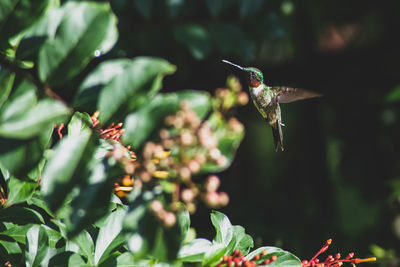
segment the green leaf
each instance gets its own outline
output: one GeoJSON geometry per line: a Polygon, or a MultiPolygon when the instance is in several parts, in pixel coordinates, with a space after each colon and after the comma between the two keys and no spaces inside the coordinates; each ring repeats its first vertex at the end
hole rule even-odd
{"type": "Polygon", "coordinates": [[[0,43],[0,47],[6,43],[9,38],[13,36],[32,25],[43,13],[47,6],[49,1],[47,0],[2,0],[0,4],[0,36],[2,36],[0,43]]]}
{"type": "Polygon", "coordinates": [[[45,225],[42,225],[46,231],[49,238],[49,248],[56,248],[56,245],[57,243],[62,237],[61,233],[57,230],[55,230],[45,225]]]}
{"type": "Polygon", "coordinates": [[[228,246],[231,241],[232,241],[234,230],[232,225],[227,216],[222,213],[215,211],[214,210],[211,214],[211,219],[213,226],[214,226],[216,231],[216,235],[213,241],[220,243],[222,243],[224,246],[228,246]]]}
{"type": "Polygon", "coordinates": [[[7,238],[11,238],[18,242],[22,244],[26,244],[26,235],[28,231],[32,226],[32,224],[29,224],[25,225],[16,225],[4,231],[0,232],[0,239],[2,239],[7,240],[7,238]]]}
{"type": "Polygon", "coordinates": [[[57,29],[56,34],[53,38],[47,40],[40,50],[38,58],[38,71],[41,81],[48,83],[52,86],[59,85],[72,78],[78,74],[89,62],[93,58],[107,52],[114,46],[118,35],[116,25],[117,21],[108,3],[88,2],[76,2],[68,2],[61,8],[63,11],[63,17],[57,29]]]}
{"type": "MultiPolygon", "coordinates": [[[[78,108],[88,110],[92,112],[97,109],[97,105],[99,98],[100,92],[113,80],[124,75],[125,69],[129,69],[132,63],[132,60],[126,59],[116,59],[112,60],[108,60],[101,63],[91,72],[87,76],[79,87],[74,100],[74,106],[78,108]]],[[[129,75],[128,73],[125,75],[129,75]]]]}
{"type": "Polygon", "coordinates": [[[233,247],[234,251],[236,249],[240,251],[245,255],[249,252],[250,248],[254,247],[254,243],[252,237],[249,235],[245,233],[245,229],[242,226],[236,225],[234,227],[233,225],[234,232],[233,236],[234,235],[236,243],[235,243],[233,247]]]}
{"type": "Polygon", "coordinates": [[[1,69],[0,72],[0,89],[1,87],[0,94],[0,108],[1,108],[3,104],[7,99],[10,93],[14,82],[15,74],[16,73],[10,72],[7,70],[1,69]]]}
{"type": "Polygon", "coordinates": [[[398,102],[400,99],[400,86],[398,86],[393,89],[392,89],[390,93],[386,95],[385,100],[387,102],[398,102]]]}
{"type": "Polygon", "coordinates": [[[211,108],[211,101],[208,92],[190,91],[188,90],[175,93],[161,94],[156,95],[147,105],[132,113],[126,118],[125,125],[126,131],[122,137],[124,143],[128,143],[134,147],[139,147],[149,136],[152,133],[156,130],[161,127],[161,124],[166,116],[170,114],[175,114],[179,109],[182,101],[186,101],[191,109],[195,111],[200,118],[204,118],[211,108]]]}
{"type": "Polygon", "coordinates": [[[153,97],[156,92],[161,88],[161,82],[164,75],[170,74],[175,71],[175,67],[164,60],[156,58],[146,57],[139,57],[132,60],[123,59],[111,60],[101,63],[95,70],[90,73],[80,86],[77,93],[74,101],[74,105],[81,108],[100,111],[100,121],[103,125],[107,125],[110,120],[118,121],[117,114],[120,122],[123,118],[125,113],[133,110],[142,105],[147,104],[149,97],[153,97]]]}
{"type": "Polygon", "coordinates": [[[270,259],[272,255],[276,255],[277,256],[277,260],[272,262],[268,264],[268,267],[270,266],[289,267],[301,267],[302,265],[301,261],[295,256],[292,254],[279,248],[275,247],[265,246],[266,247],[261,247],[253,251],[247,255],[245,257],[246,260],[252,260],[255,255],[259,254],[263,251],[266,251],[266,254],[260,258],[261,259],[257,261],[260,263],[267,259],[270,259]]]}
{"type": "Polygon", "coordinates": [[[32,267],[41,266],[42,262],[46,256],[48,249],[48,238],[47,233],[45,229],[39,225],[33,225],[28,231],[26,237],[26,241],[27,251],[25,251],[26,266],[32,267]]]}
{"type": "Polygon", "coordinates": [[[54,217],[54,215],[50,210],[46,202],[43,198],[42,193],[41,195],[40,191],[35,191],[33,195],[27,200],[27,204],[30,205],[34,205],[41,209],[42,209],[50,216],[54,217]]]}
{"type": "Polygon", "coordinates": [[[190,52],[195,59],[199,60],[203,59],[210,54],[211,50],[211,40],[208,31],[203,27],[199,25],[193,25],[181,25],[175,26],[173,30],[174,36],[176,40],[184,45],[190,52]]]}
{"type": "Polygon", "coordinates": [[[43,133],[38,137],[28,140],[21,140],[4,138],[0,137],[0,164],[12,174],[17,178],[21,177],[25,177],[30,171],[39,164],[42,158],[44,151],[49,144],[50,137],[53,130],[53,127],[47,129],[43,129],[43,133]]]}
{"type": "Polygon", "coordinates": [[[41,215],[36,211],[35,210],[23,207],[16,206],[12,206],[4,209],[0,209],[0,221],[5,222],[11,222],[13,223],[22,225],[31,223],[35,224],[39,224],[44,223],[44,221],[41,215]]]}
{"type": "Polygon", "coordinates": [[[80,234],[76,236],[71,240],[66,241],[69,243],[72,243],[76,245],[78,249],[74,252],[78,253],[86,258],[87,258],[87,263],[90,265],[94,265],[94,244],[92,238],[89,233],[85,230],[80,233],[80,234]]]}
{"type": "Polygon", "coordinates": [[[177,67],[173,66],[163,59],[147,57],[139,57],[134,59],[124,68],[122,73],[114,76],[101,90],[98,102],[98,110],[100,111],[99,120],[103,125],[107,125],[116,114],[122,112],[128,112],[136,109],[140,106],[148,103],[149,98],[153,97],[156,92],[161,88],[161,83],[164,76],[173,73],[177,67]]]}
{"type": "Polygon", "coordinates": [[[76,111],[68,124],[68,134],[69,136],[78,135],[90,128],[92,127],[92,121],[90,115],[86,113],[77,112],[76,111]]]}
{"type": "Polygon", "coordinates": [[[98,264],[105,260],[111,251],[107,250],[122,230],[122,223],[126,212],[123,208],[119,208],[110,214],[110,215],[106,220],[101,228],[97,237],[96,243],[96,247],[94,255],[94,260],[95,264],[98,264]]]}
{"type": "Polygon", "coordinates": [[[64,137],[56,146],[54,152],[45,167],[41,182],[41,191],[51,210],[55,211],[60,207],[69,193],[75,185],[82,180],[86,179],[85,174],[81,172],[82,166],[90,159],[93,152],[93,145],[91,141],[91,132],[87,130],[78,135],[64,137]]]}
{"type": "Polygon", "coordinates": [[[8,186],[9,190],[6,206],[10,206],[14,204],[21,203],[27,201],[33,194],[35,190],[38,186],[38,182],[36,182],[28,180],[21,180],[11,176],[8,182],[8,186]]]}
{"type": "Polygon", "coordinates": [[[209,240],[201,238],[198,238],[193,240],[181,247],[178,254],[178,258],[183,261],[186,262],[202,262],[205,255],[211,248],[212,244],[209,240]]]}
{"type": "Polygon", "coordinates": [[[37,62],[37,60],[40,49],[47,39],[54,39],[57,29],[63,17],[64,13],[64,9],[58,8],[54,8],[47,11],[46,14],[25,33],[17,48],[15,57],[20,60],[28,60],[32,61],[37,62]]]}
{"type": "Polygon", "coordinates": [[[122,177],[125,173],[118,162],[112,157],[104,157],[108,150],[104,150],[102,147],[98,147],[92,158],[80,172],[80,175],[84,175],[87,179],[82,179],[75,189],[76,189],[77,194],[72,196],[72,201],[68,207],[66,223],[69,236],[73,236],[108,213],[109,209],[111,196],[113,192],[113,183],[117,178],[122,177]]]}
{"type": "Polygon", "coordinates": [[[213,243],[210,249],[206,252],[202,262],[202,266],[214,266],[219,263],[224,255],[228,254],[227,251],[227,247],[220,243],[213,243]]]}
{"type": "Polygon", "coordinates": [[[74,253],[70,251],[64,251],[62,252],[57,254],[49,260],[49,265],[47,266],[52,267],[88,267],[91,265],[87,265],[79,254],[74,253]]]}
{"type": "Polygon", "coordinates": [[[42,99],[33,108],[18,116],[8,112],[9,117],[4,119],[1,116],[0,123],[0,136],[19,139],[28,139],[39,135],[43,132],[43,128],[46,129],[65,120],[70,112],[69,108],[61,102],[50,99],[42,99]]]}
{"type": "Polygon", "coordinates": [[[21,249],[18,243],[17,242],[13,242],[0,240],[0,258],[3,259],[7,259],[12,265],[13,266],[23,266],[22,260],[23,258],[21,249]]]}

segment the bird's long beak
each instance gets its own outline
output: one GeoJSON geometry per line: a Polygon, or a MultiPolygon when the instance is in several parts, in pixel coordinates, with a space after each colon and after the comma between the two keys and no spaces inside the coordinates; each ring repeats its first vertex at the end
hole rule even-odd
{"type": "Polygon", "coordinates": [[[241,70],[244,70],[244,68],[238,65],[233,63],[226,60],[222,60],[222,62],[229,64],[238,68],[241,70]]]}

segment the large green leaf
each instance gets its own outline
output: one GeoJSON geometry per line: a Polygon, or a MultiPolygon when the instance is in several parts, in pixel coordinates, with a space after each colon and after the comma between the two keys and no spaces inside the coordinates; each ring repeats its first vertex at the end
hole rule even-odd
{"type": "Polygon", "coordinates": [[[233,247],[233,249],[236,249],[242,252],[244,255],[248,253],[250,249],[251,248],[255,245],[251,236],[245,233],[245,229],[242,226],[236,225],[233,226],[234,231],[235,243],[233,247]]]}
{"type": "MultiPolygon", "coordinates": [[[[111,251],[110,249],[109,249],[113,242],[118,236],[122,229],[122,223],[126,212],[123,208],[119,208],[110,214],[101,227],[96,241],[96,248],[94,254],[94,260],[95,264],[98,264],[105,260],[111,251]]],[[[117,246],[121,244],[115,244],[114,242],[114,246],[117,246]]],[[[121,241],[125,241],[123,238],[121,241]]]]}
{"type": "MultiPolygon", "coordinates": [[[[114,79],[117,79],[124,76],[124,72],[128,70],[132,64],[132,60],[126,59],[115,59],[113,60],[108,60],[101,63],[88,75],[79,87],[74,100],[74,106],[79,107],[77,108],[93,111],[97,109],[97,105],[101,91],[114,79]]],[[[127,72],[125,75],[129,75],[127,72]]]]}
{"type": "Polygon", "coordinates": [[[107,150],[104,150],[102,147],[98,147],[92,158],[80,172],[80,175],[84,174],[86,179],[82,179],[75,189],[78,193],[72,196],[72,200],[69,205],[66,214],[67,215],[66,222],[67,230],[70,237],[78,233],[89,225],[93,223],[109,212],[110,200],[113,193],[113,182],[118,178],[123,177],[125,173],[118,162],[113,157],[105,157],[107,150]]]}
{"type": "Polygon", "coordinates": [[[43,13],[47,6],[50,0],[2,0],[0,3],[0,48],[8,41],[8,39],[32,25],[43,13]]]}
{"type": "Polygon", "coordinates": [[[199,25],[177,25],[173,30],[174,35],[175,39],[184,45],[190,52],[195,59],[201,60],[208,56],[211,51],[211,42],[209,34],[206,29],[199,25]]]}
{"type": "MultiPolygon", "coordinates": [[[[91,59],[107,52],[114,46],[118,35],[116,25],[117,20],[113,14],[108,3],[90,2],[74,2],[68,2],[62,7],[63,13],[63,17],[58,27],[54,38],[49,38],[43,45],[40,50],[38,60],[38,71],[40,79],[44,82],[48,82],[52,86],[61,84],[77,75],[88,63],[91,59]]],[[[52,21],[48,20],[49,24],[52,21]]]]}
{"type": "Polygon", "coordinates": [[[64,9],[60,8],[54,8],[47,11],[45,16],[41,17],[41,19],[30,28],[24,35],[17,48],[15,57],[20,60],[28,60],[32,61],[37,62],[38,56],[40,49],[47,39],[54,39],[55,34],[58,27],[63,17],[64,13],[64,9]]]}
{"type": "Polygon", "coordinates": [[[213,241],[220,243],[222,243],[224,246],[228,246],[231,242],[233,237],[234,231],[233,227],[227,216],[222,213],[215,211],[214,210],[211,214],[211,219],[213,226],[214,226],[216,231],[216,235],[213,241]]]}
{"type": "Polygon", "coordinates": [[[48,250],[48,237],[47,233],[45,229],[39,225],[33,225],[28,231],[26,237],[26,243],[27,249],[25,252],[25,257],[26,263],[25,261],[27,267],[32,267],[41,266],[46,255],[48,250]]]}
{"type": "Polygon", "coordinates": [[[140,57],[132,60],[129,68],[119,77],[114,78],[101,92],[98,104],[98,108],[100,112],[100,121],[107,121],[117,112],[121,110],[121,106],[126,106],[126,111],[130,111],[134,110],[140,106],[148,103],[149,98],[151,99],[154,95],[161,87],[161,83],[164,76],[173,73],[177,67],[173,66],[163,59],[146,57],[140,57]]]}
{"type": "Polygon", "coordinates": [[[10,117],[5,118],[1,117],[0,122],[0,136],[8,138],[28,139],[39,135],[43,132],[43,128],[47,129],[55,124],[65,121],[70,112],[69,108],[61,102],[50,99],[42,99],[34,107],[19,116],[14,115],[12,112],[5,111],[10,117]]]}
{"type": "Polygon", "coordinates": [[[122,59],[106,61],[101,64],[91,73],[88,76],[81,85],[74,101],[76,106],[83,107],[87,105],[93,108],[96,102],[97,109],[100,111],[100,121],[103,125],[107,125],[111,120],[120,121],[124,118],[124,114],[137,108],[138,107],[147,103],[149,97],[153,97],[156,92],[161,88],[161,83],[163,76],[175,72],[175,66],[162,59],[147,57],[139,57],[131,60],[122,59]]]}
{"type": "Polygon", "coordinates": [[[85,230],[79,234],[72,239],[67,241],[67,250],[75,252],[83,256],[87,259],[87,263],[91,265],[94,265],[94,245],[93,240],[89,233],[85,230]]]}
{"type": "Polygon", "coordinates": [[[179,259],[185,262],[202,262],[203,259],[206,253],[212,248],[212,244],[209,240],[201,238],[198,238],[193,240],[181,247],[178,254],[179,259]]]}
{"type": "Polygon", "coordinates": [[[27,224],[25,225],[16,225],[7,229],[4,231],[0,232],[0,239],[2,239],[6,240],[9,238],[11,238],[18,242],[22,244],[26,244],[26,234],[28,231],[32,226],[32,224],[27,224]]]}
{"type": "Polygon", "coordinates": [[[175,93],[161,94],[156,95],[149,103],[127,117],[125,121],[125,127],[126,131],[123,136],[123,142],[130,144],[134,147],[138,147],[148,138],[151,133],[160,128],[166,115],[175,113],[179,110],[181,102],[186,100],[190,108],[194,110],[200,118],[204,118],[211,108],[211,103],[209,94],[205,92],[187,90],[175,93]]]}
{"type": "Polygon", "coordinates": [[[33,194],[35,190],[39,185],[38,182],[27,180],[18,179],[13,176],[11,176],[8,182],[8,187],[9,191],[6,206],[10,206],[14,204],[21,203],[27,201],[33,194]]]}
{"type": "Polygon", "coordinates": [[[83,165],[90,160],[93,154],[93,142],[90,142],[92,134],[90,130],[88,130],[78,135],[64,137],[57,145],[50,159],[44,169],[41,184],[41,191],[51,210],[57,210],[63,203],[66,197],[77,183],[87,178],[82,171],[83,165]]]}
{"type": "Polygon", "coordinates": [[[272,262],[268,264],[268,267],[270,266],[289,267],[301,267],[302,265],[301,261],[295,256],[292,254],[279,248],[275,247],[265,246],[266,247],[261,247],[253,251],[247,255],[246,254],[245,259],[249,260],[253,259],[254,256],[259,254],[264,251],[267,253],[258,260],[260,264],[263,260],[271,258],[272,254],[277,256],[277,260],[272,262]]]}

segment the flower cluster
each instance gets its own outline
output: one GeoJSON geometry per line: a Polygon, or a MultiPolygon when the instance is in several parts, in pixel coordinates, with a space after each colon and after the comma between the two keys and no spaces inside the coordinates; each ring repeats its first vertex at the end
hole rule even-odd
{"type": "Polygon", "coordinates": [[[376,258],[374,257],[362,259],[358,258],[352,258],[354,257],[354,253],[349,253],[345,258],[341,258],[340,252],[335,255],[328,255],[326,259],[323,261],[321,261],[317,258],[319,255],[327,250],[332,242],[332,239],[328,239],[322,248],[317,252],[315,256],[308,261],[306,260],[302,261],[302,266],[305,267],[315,266],[316,267],[339,267],[343,265],[345,263],[350,263],[354,266],[359,263],[376,261],[376,258]]]}
{"type": "Polygon", "coordinates": [[[245,259],[241,251],[236,250],[229,256],[224,256],[222,260],[217,266],[218,267],[233,267],[237,266],[250,267],[262,266],[267,265],[277,260],[277,255],[267,255],[267,251],[265,250],[264,250],[260,253],[256,255],[251,259],[245,259]]]}
{"type": "MultiPolygon", "coordinates": [[[[218,191],[220,184],[220,179],[215,175],[210,175],[204,179],[200,174],[214,170],[223,170],[229,163],[228,157],[219,149],[220,139],[243,133],[244,127],[236,118],[227,114],[234,106],[248,104],[248,95],[243,91],[238,79],[232,76],[227,79],[227,88],[220,88],[216,90],[216,94],[212,101],[212,111],[206,118],[202,118],[190,107],[190,103],[186,101],[181,102],[179,110],[174,114],[167,115],[164,119],[164,127],[159,130],[159,139],[155,142],[148,142],[144,144],[140,159],[136,160],[136,156],[129,147],[125,147],[131,154],[131,162],[133,162],[131,169],[126,175],[115,182],[114,190],[119,197],[126,197],[133,188],[148,190],[160,184],[165,188],[169,188],[171,196],[167,202],[156,200],[150,203],[150,209],[157,218],[167,227],[175,224],[176,219],[175,212],[182,208],[182,203],[190,213],[195,213],[198,201],[202,201],[211,208],[218,208],[227,205],[229,201],[228,193],[218,191]]],[[[110,139],[119,142],[124,130],[121,123],[111,125],[105,129],[98,129],[102,139],[110,139]]],[[[99,124],[98,117],[98,111],[92,117],[93,126],[95,127],[99,124]]]]}

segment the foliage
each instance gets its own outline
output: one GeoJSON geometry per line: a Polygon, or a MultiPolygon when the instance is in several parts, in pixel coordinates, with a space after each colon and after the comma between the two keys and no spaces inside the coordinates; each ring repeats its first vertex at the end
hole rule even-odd
{"type": "MultiPolygon", "coordinates": [[[[232,114],[232,109],[237,105],[247,104],[248,98],[236,78],[228,77],[227,88],[218,89],[214,98],[205,92],[187,90],[169,93],[159,93],[164,77],[175,72],[176,67],[164,59],[153,57],[138,57],[131,59],[110,59],[105,55],[111,51],[118,41],[117,19],[108,3],[89,1],[66,1],[60,6],[57,1],[45,1],[7,0],[0,4],[0,168],[0,194],[2,206],[0,210],[0,258],[3,265],[11,266],[179,266],[187,262],[197,262],[205,266],[230,264],[230,257],[251,264],[275,266],[300,266],[305,265],[294,255],[275,247],[262,247],[248,253],[254,242],[241,226],[232,226],[225,214],[215,212],[210,216],[217,233],[213,241],[202,239],[188,240],[190,220],[189,213],[194,213],[199,202],[217,208],[226,205],[229,199],[226,193],[218,192],[220,180],[214,174],[205,179],[202,174],[219,172],[230,166],[244,134],[244,127],[232,114]]],[[[187,47],[193,57],[200,59],[212,53],[207,41],[216,36],[216,48],[229,53],[244,53],[251,58],[253,48],[246,38],[234,43],[236,36],[245,37],[244,31],[231,24],[219,24],[208,31],[197,25],[178,26],[172,30],[177,40],[187,47]],[[236,45],[227,46],[226,42],[236,45]]],[[[256,11],[262,4],[258,1],[251,1],[252,5],[241,1],[241,14],[246,15],[256,11]]],[[[143,17],[151,17],[151,1],[134,1],[143,17]]],[[[212,16],[218,16],[223,6],[212,1],[205,1],[212,16]]]]}

